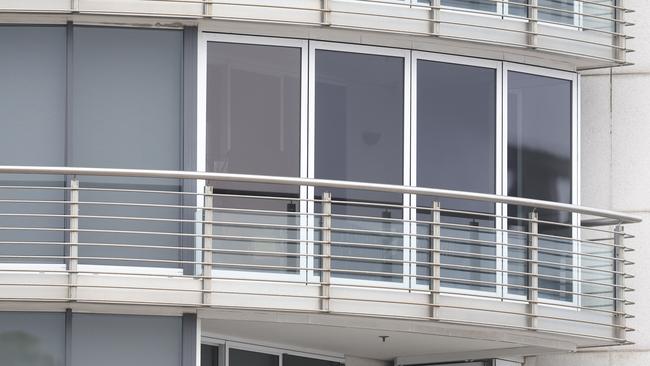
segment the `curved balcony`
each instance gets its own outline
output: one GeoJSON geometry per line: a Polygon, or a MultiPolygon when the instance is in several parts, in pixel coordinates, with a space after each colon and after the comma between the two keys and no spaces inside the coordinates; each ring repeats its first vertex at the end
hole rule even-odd
{"type": "Polygon", "coordinates": [[[106,0],[52,1],[23,1],[1,0],[0,13],[12,15],[5,21],[14,22],[29,22],[37,14],[72,15],[85,21],[105,23],[125,23],[124,17],[138,17],[137,24],[172,26],[200,24],[206,31],[232,32],[263,35],[262,34],[374,44],[387,40],[371,35],[378,33],[392,34],[386,45],[430,51],[471,55],[529,63],[539,63],[534,60],[550,60],[560,67],[583,69],[626,65],[627,41],[625,26],[633,25],[625,21],[624,14],[631,11],[610,0],[551,1],[543,0],[324,0],[255,0],[208,1],[204,0],[132,0],[115,2],[106,0]],[[23,14],[25,18],[16,17],[16,13],[23,14]],[[112,16],[108,20],[97,16],[112,16]],[[313,32],[315,26],[323,31],[313,32]],[[337,29],[333,33],[324,29],[337,29]]]}
{"type": "Polygon", "coordinates": [[[531,345],[536,337],[548,337],[580,347],[625,344],[627,328],[626,272],[624,224],[640,221],[635,217],[608,211],[537,200],[437,189],[341,181],[195,172],[82,168],[2,166],[0,170],[0,297],[2,303],[135,305],[203,309],[221,309],[265,311],[301,314],[324,314],[364,319],[402,320],[438,326],[461,326],[473,329],[500,328],[520,335],[531,345]]]}

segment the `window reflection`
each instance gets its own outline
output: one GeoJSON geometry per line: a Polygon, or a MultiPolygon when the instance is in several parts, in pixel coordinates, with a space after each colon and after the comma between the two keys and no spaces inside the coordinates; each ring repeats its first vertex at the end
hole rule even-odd
{"type": "MultiPolygon", "coordinates": [[[[495,69],[422,60],[418,60],[417,79],[418,100],[417,109],[417,186],[487,193],[495,193],[496,150],[496,73],[495,69]]],[[[442,203],[441,221],[445,224],[441,228],[441,274],[443,286],[476,290],[494,291],[496,279],[496,244],[495,225],[493,204],[462,200],[442,199],[418,195],[418,221],[431,222],[433,218],[432,204],[434,199],[442,203]],[[482,268],[486,271],[471,270],[467,267],[482,268]],[[443,212],[450,209],[459,212],[443,212]]],[[[418,238],[418,249],[417,262],[431,262],[431,225],[420,223],[417,230],[418,238]]],[[[418,283],[426,284],[431,273],[430,267],[420,264],[418,268],[418,283]]]]}
{"type": "MultiPolygon", "coordinates": [[[[294,47],[208,42],[207,97],[207,170],[215,172],[285,176],[300,176],[300,102],[301,50],[294,47]]],[[[262,271],[297,272],[299,253],[298,232],[299,191],[297,187],[229,182],[208,182],[214,187],[215,225],[214,259],[217,268],[262,271]]]]}
{"type": "Polygon", "coordinates": [[[441,0],[441,5],[444,6],[455,7],[481,11],[494,12],[497,10],[497,2],[490,0],[441,0]]]}
{"type": "MultiPolygon", "coordinates": [[[[404,59],[400,57],[316,50],[315,178],[395,184],[403,184],[404,59]]],[[[403,224],[393,219],[402,219],[402,209],[390,205],[402,205],[402,195],[341,190],[333,190],[333,226],[344,230],[334,231],[331,239],[336,243],[378,244],[378,247],[338,244],[332,245],[332,255],[350,257],[350,259],[333,259],[332,264],[333,268],[342,270],[376,272],[366,275],[350,272],[334,272],[333,276],[402,282],[402,277],[391,274],[402,274],[402,264],[388,261],[403,259],[403,224]],[[368,219],[348,219],[337,215],[365,215],[368,219]],[[373,230],[381,233],[371,235],[359,233],[359,230],[373,230]],[[361,260],[361,258],[383,258],[388,262],[361,260]],[[392,246],[397,249],[386,248],[392,246]]],[[[321,198],[323,189],[316,189],[316,196],[321,198]]]]}
{"type": "Polygon", "coordinates": [[[575,0],[538,0],[539,11],[538,12],[538,16],[540,20],[571,25],[574,25],[574,11],[575,0]]]}
{"type": "MultiPolygon", "coordinates": [[[[571,139],[572,101],[571,81],[511,71],[508,76],[508,195],[557,202],[572,203],[572,148],[571,139]]],[[[571,267],[573,246],[570,227],[551,223],[571,224],[571,216],[569,212],[538,210],[539,220],[551,222],[539,224],[539,233],[555,237],[540,237],[539,242],[540,251],[539,260],[549,264],[539,264],[540,275],[539,286],[557,291],[540,292],[540,297],[568,301],[572,299],[573,284],[573,271],[571,267]]],[[[529,270],[526,247],[527,241],[528,221],[509,219],[508,229],[512,231],[508,235],[508,270],[525,273],[529,270]]],[[[528,276],[509,274],[510,293],[525,295],[528,284],[528,276]]],[[[510,205],[507,212],[510,217],[527,218],[532,209],[528,207],[510,205]]]]}

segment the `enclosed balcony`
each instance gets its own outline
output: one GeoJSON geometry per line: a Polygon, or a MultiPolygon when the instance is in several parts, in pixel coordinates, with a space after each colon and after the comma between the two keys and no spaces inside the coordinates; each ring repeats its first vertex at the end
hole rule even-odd
{"type": "Polygon", "coordinates": [[[48,15],[40,20],[65,22],[72,19],[81,23],[124,24],[171,27],[182,25],[199,25],[207,31],[304,38],[367,44],[380,43],[391,46],[466,55],[481,53],[483,57],[535,64],[553,63],[556,67],[586,69],[622,65],[626,63],[626,27],[630,25],[624,16],[629,10],[615,0],[302,0],[242,0],[220,1],[196,0],[136,0],[118,1],[96,0],[23,1],[3,0],[0,4],[2,22],[18,23],[34,19],[35,14],[48,15]]]}

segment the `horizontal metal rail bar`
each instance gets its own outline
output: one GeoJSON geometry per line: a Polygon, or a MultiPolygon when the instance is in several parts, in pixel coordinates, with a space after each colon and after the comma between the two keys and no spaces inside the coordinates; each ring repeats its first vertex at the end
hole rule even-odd
{"type": "Polygon", "coordinates": [[[479,201],[501,203],[570,212],[615,219],[623,223],[634,223],[642,221],[639,217],[607,210],[603,210],[568,204],[539,200],[480,193],[418,187],[413,187],[385,184],[342,181],[319,179],[224,173],[210,173],[160,170],[122,169],[96,168],[50,167],[0,166],[0,173],[73,175],[112,176],[143,177],[212,180],[235,182],[265,183],[269,184],[313,186],[387,192],[406,194],[419,194],[451,198],[455,198],[479,201]]]}
{"type": "MultiPolygon", "coordinates": [[[[322,304],[324,300],[400,306],[424,306],[437,310],[413,319],[446,321],[440,309],[485,312],[611,328],[620,344],[626,331],[633,330],[619,320],[630,317],[622,306],[633,304],[623,297],[632,289],[619,279],[630,277],[623,266],[633,264],[619,253],[629,250],[622,239],[629,238],[619,225],[640,220],[633,216],[572,205],[487,194],[394,185],[327,180],[213,173],[150,170],[0,166],[0,173],[197,180],[280,185],[317,188],[325,193],[341,189],[443,198],[490,203],[496,209],[498,205],[517,205],[529,211],[549,210],[589,216],[580,223],[540,220],[534,216],[522,218],[494,212],[476,212],[433,205],[428,207],[391,202],[353,200],[267,196],[265,192],[222,193],[208,188],[204,193],[159,189],[150,184],[110,187],[80,187],[74,192],[89,192],[119,194],[119,199],[82,201],[76,196],[60,200],[34,199],[35,186],[12,186],[30,188],[30,196],[20,199],[0,196],[0,203],[8,207],[0,215],[0,274],[26,274],[30,280],[5,276],[0,288],[30,289],[35,298],[17,301],[36,301],[44,287],[69,289],[61,301],[154,304],[163,306],[216,307],[211,294],[310,299],[322,304]],[[102,300],[85,291],[82,299],[71,295],[81,289],[133,291],[133,300],[102,300]],[[369,298],[321,291],[326,286],[387,292],[369,298]],[[270,199],[302,204],[297,210],[257,209],[255,203],[270,199]],[[137,291],[154,291],[163,295],[188,294],[184,299],[155,302],[136,298],[137,291]],[[100,282],[116,276],[188,281],[169,283],[100,282]],[[364,210],[331,214],[318,206],[325,201],[333,203],[334,211],[359,206],[364,210]],[[538,305],[546,305],[588,315],[575,316],[569,313],[540,313],[538,305]],[[476,299],[468,303],[440,303],[440,294],[476,299]],[[256,288],[265,284],[286,284],[292,291],[256,288]],[[191,197],[190,205],[169,203],[167,197],[191,197]],[[92,285],[69,280],[85,274],[94,276],[92,285]],[[523,309],[497,305],[479,300],[520,303],[523,309]],[[63,241],[66,233],[78,234],[82,240],[63,241]],[[33,245],[41,245],[44,255],[32,255],[33,245]],[[50,211],[49,204],[61,204],[61,213],[50,211]],[[385,217],[385,210],[397,210],[397,217],[385,217]],[[65,268],[67,261],[78,263],[79,268],[65,268]],[[81,212],[68,213],[70,206],[80,206],[81,212]],[[234,198],[222,207],[218,198],[234,198]],[[530,223],[541,226],[541,232],[530,229],[530,223]],[[518,295],[532,292],[539,294],[534,298],[518,295]],[[239,281],[251,284],[246,288],[236,287],[239,281]],[[318,289],[301,292],[302,285],[318,289]],[[441,232],[429,233],[434,223],[441,232]],[[81,252],[66,252],[72,245],[81,252]],[[326,212],[330,222],[320,223],[326,212]],[[331,251],[318,251],[326,243],[331,251]],[[35,206],[30,213],[22,205],[35,206]],[[43,233],[63,237],[59,241],[43,233]],[[236,207],[245,200],[248,208],[236,207]],[[194,294],[203,300],[195,305],[194,294]],[[328,230],[334,238],[321,236],[328,230]],[[61,226],[52,223],[52,219],[61,220],[61,226]],[[40,281],[50,275],[52,282],[40,281]],[[224,280],[234,284],[224,288],[224,280]],[[423,268],[443,271],[424,272],[423,268]],[[534,249],[536,256],[526,255],[534,249]]],[[[586,328],[582,337],[607,338],[586,328]]],[[[396,309],[385,314],[391,318],[407,318],[396,309]]],[[[566,330],[547,324],[548,331],[556,335],[566,330]]],[[[542,329],[537,321],[521,329],[542,329]]],[[[373,311],[360,310],[357,315],[374,316],[373,311]]],[[[60,192],[73,192],[72,188],[59,187],[60,192]]],[[[8,294],[1,302],[10,301],[15,296],[8,294]]],[[[323,311],[319,308],[299,311],[323,311]]]]}

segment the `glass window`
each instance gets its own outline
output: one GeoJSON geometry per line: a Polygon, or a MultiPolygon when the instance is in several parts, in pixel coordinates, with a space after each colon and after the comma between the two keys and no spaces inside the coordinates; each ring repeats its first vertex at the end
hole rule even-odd
{"type": "Polygon", "coordinates": [[[0,312],[0,359],[3,365],[20,366],[63,366],[65,362],[65,315],[62,313],[0,312]]]}
{"type": "Polygon", "coordinates": [[[540,20],[558,23],[573,25],[574,23],[574,13],[575,11],[574,6],[575,0],[538,0],[539,11],[538,12],[538,16],[540,20]]]}
{"type": "MultiPolygon", "coordinates": [[[[301,68],[301,49],[296,47],[275,46],[216,42],[209,42],[207,49],[207,171],[218,172],[283,176],[300,176],[301,68]]],[[[237,209],[254,209],[258,212],[240,211],[216,211],[215,221],[249,223],[247,227],[222,224],[215,226],[216,235],[253,237],[251,240],[217,239],[215,243],[216,252],[214,262],[227,269],[237,269],[245,265],[248,270],[270,270],[282,272],[296,272],[299,248],[297,228],[285,228],[298,225],[299,193],[296,187],[216,182],[210,182],[215,188],[214,204],[218,207],[237,209]],[[253,251],[284,253],[287,256],[269,255],[250,255],[253,251]],[[278,239],[275,241],[254,239],[256,237],[278,239]],[[269,229],[268,224],[282,227],[269,229]],[[253,194],[256,198],[242,198],[253,194]],[[287,215],[277,215],[284,210],[287,215]]]]}
{"type": "MultiPolygon", "coordinates": [[[[487,193],[495,193],[496,109],[496,69],[422,60],[417,61],[417,186],[487,193]]],[[[495,243],[495,219],[490,216],[496,212],[493,204],[470,201],[439,199],[442,209],[461,211],[441,214],[441,220],[445,223],[464,225],[453,228],[442,226],[441,236],[448,238],[441,241],[441,274],[443,286],[478,290],[495,291],[496,245],[462,241],[468,239],[495,243]],[[483,272],[460,269],[468,266],[487,269],[483,272]]],[[[431,225],[418,224],[418,262],[431,262],[431,225]]],[[[431,222],[433,213],[431,209],[434,198],[420,195],[418,199],[418,221],[431,222]]],[[[420,265],[418,269],[418,283],[428,283],[426,276],[430,276],[430,266],[420,265]]]]}
{"type": "Polygon", "coordinates": [[[86,365],[101,366],[140,366],[145,365],[168,366],[177,366],[181,364],[182,344],[181,317],[173,316],[148,316],[91,314],[73,313],[71,325],[71,346],[70,363],[74,366],[86,365]]]}
{"type": "MultiPolygon", "coordinates": [[[[572,147],[571,140],[572,126],[572,81],[511,71],[508,76],[508,195],[513,196],[567,203],[572,202],[572,147]]],[[[573,288],[571,263],[572,255],[565,252],[572,252],[571,228],[546,223],[539,226],[539,232],[557,237],[552,239],[542,237],[539,241],[540,251],[539,260],[550,263],[539,266],[540,278],[538,286],[558,291],[541,292],[539,297],[570,301],[573,288]]],[[[516,246],[527,246],[527,237],[523,234],[509,233],[508,238],[508,271],[527,272],[527,251],[516,246]]],[[[540,220],[564,224],[571,224],[571,213],[543,210],[537,210],[540,220]]],[[[511,293],[526,294],[526,289],[515,286],[527,286],[527,277],[510,274],[508,278],[511,293]]],[[[509,217],[527,218],[532,209],[526,207],[509,205],[508,210],[509,217]]],[[[528,222],[510,218],[508,228],[515,231],[526,232],[528,228],[528,222]]]]}
{"type": "MultiPolygon", "coordinates": [[[[181,108],[183,43],[181,30],[88,27],[80,26],[73,29],[73,66],[70,160],[71,166],[181,170],[181,108]]],[[[80,232],[80,256],[133,259],[144,258],[163,261],[178,260],[180,237],[130,233],[126,234],[93,232],[80,232]],[[91,245],[95,243],[112,243],[142,246],[153,245],[168,248],[122,248],[91,245]]],[[[80,201],[151,203],[180,205],[179,180],[168,179],[81,177],[81,186],[87,188],[95,187],[125,189],[144,189],[170,192],[166,193],[137,193],[106,191],[80,191],[80,201]]],[[[180,233],[178,222],[119,220],[80,218],[80,229],[180,233]]],[[[91,205],[82,203],[80,209],[81,215],[134,216],[176,220],[181,216],[178,208],[91,205]]],[[[144,262],[101,259],[97,260],[82,260],[83,263],[136,266],[178,267],[168,262],[144,262]]]]}
{"type": "Polygon", "coordinates": [[[589,2],[585,2],[582,4],[583,22],[584,27],[588,29],[594,29],[612,32],[616,30],[616,23],[614,20],[616,17],[616,0],[590,0],[589,2]]]}
{"type": "MultiPolygon", "coordinates": [[[[0,165],[65,166],[66,64],[66,29],[61,26],[0,26],[0,48],[2,52],[0,59],[0,119],[2,126],[0,137],[0,165]]],[[[62,256],[64,252],[63,245],[42,245],[38,243],[64,242],[64,219],[55,217],[1,216],[0,227],[50,228],[59,231],[3,230],[0,242],[0,254],[8,256],[47,256],[51,258],[1,258],[1,262],[63,263],[62,256]]],[[[0,197],[6,200],[29,200],[66,201],[62,189],[20,189],[19,186],[51,187],[60,188],[65,184],[62,176],[2,174],[0,185],[12,188],[0,188],[0,197]]],[[[47,205],[3,202],[0,206],[1,213],[62,215],[65,211],[64,203],[47,205]]]]}
{"type": "Polygon", "coordinates": [[[493,12],[496,12],[497,8],[497,3],[493,0],[441,0],[441,5],[446,6],[462,8],[474,10],[493,12]]]}
{"type": "MultiPolygon", "coordinates": [[[[404,58],[388,56],[323,50],[316,50],[315,95],[315,178],[395,184],[403,184],[404,67],[404,58]]],[[[402,204],[402,195],[374,193],[343,190],[332,190],[333,198],[336,202],[331,209],[335,215],[354,215],[367,216],[368,220],[333,217],[332,224],[340,230],[333,233],[333,242],[379,244],[375,247],[337,244],[332,246],[332,254],[349,258],[332,260],[332,267],[340,271],[332,272],[334,276],[402,282],[402,264],[390,261],[403,259],[403,248],[402,223],[391,219],[402,219],[402,209],[383,205],[402,204]],[[359,234],[359,229],[383,232],[377,235],[359,234]],[[384,258],[385,262],[364,260],[360,258],[384,258]],[[361,272],[374,272],[377,274],[357,274],[361,272]]],[[[316,189],[317,200],[322,196],[322,190],[316,189]]]]}
{"type": "MultiPolygon", "coordinates": [[[[538,19],[542,21],[571,25],[574,25],[575,14],[575,0],[538,0],[538,19]]],[[[530,4],[529,0],[508,0],[507,6],[508,12],[511,15],[525,17],[529,16],[530,12],[527,6],[530,4]]],[[[585,4],[585,14],[601,7],[598,5],[589,5],[585,4]]],[[[602,0],[605,1],[613,1],[611,0],[602,0]]]]}
{"type": "Polygon", "coordinates": [[[530,0],[508,0],[507,5],[508,14],[515,16],[528,17],[529,11],[528,5],[530,0]]]}
{"type": "Polygon", "coordinates": [[[201,366],[219,366],[219,347],[215,346],[202,344],[201,347],[201,366]]]}
{"type": "Polygon", "coordinates": [[[230,348],[229,351],[229,366],[279,366],[279,356],[270,354],[230,348]]]}

